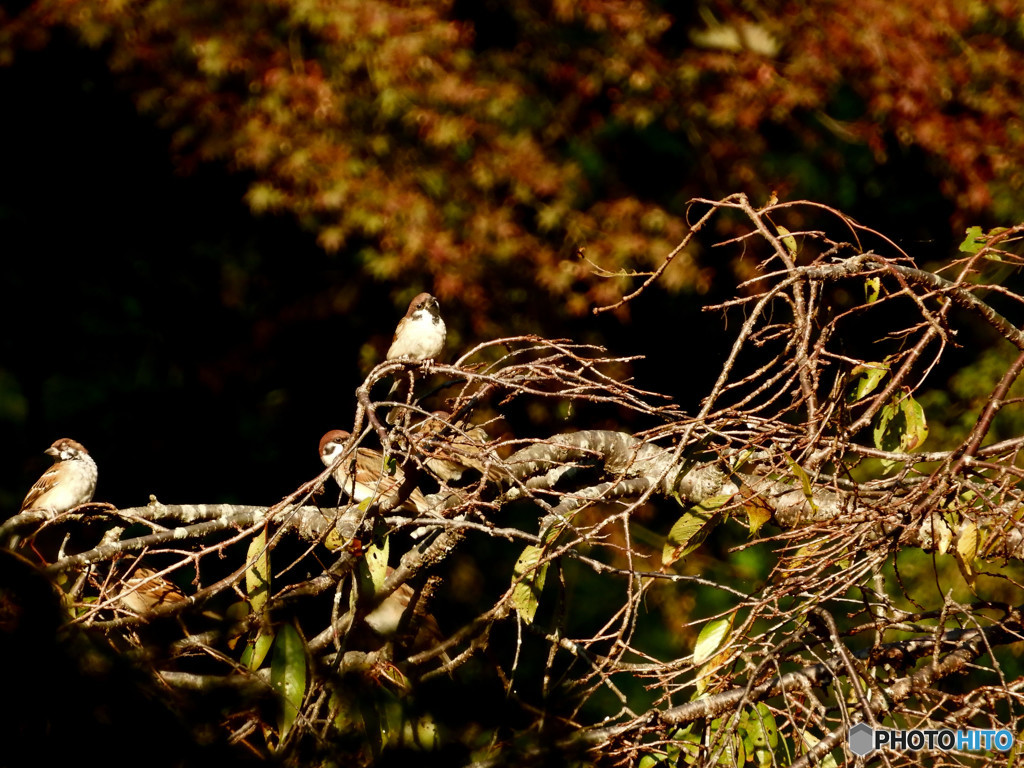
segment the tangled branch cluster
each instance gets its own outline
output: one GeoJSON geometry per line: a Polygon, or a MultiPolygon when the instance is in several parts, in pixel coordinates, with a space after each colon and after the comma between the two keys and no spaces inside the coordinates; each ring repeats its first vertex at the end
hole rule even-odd
{"type": "MultiPolygon", "coordinates": [[[[386,749],[460,749],[458,762],[483,765],[543,758],[551,750],[615,764],[808,764],[850,756],[845,736],[855,722],[892,727],[1011,727],[1024,677],[1006,648],[1024,638],[1017,579],[1022,543],[1019,454],[1024,437],[992,440],[993,423],[1018,401],[1009,392],[1024,365],[1024,335],[990,301],[1019,314],[1020,297],[984,278],[992,264],[1020,266],[1012,245],[1022,228],[995,233],[938,272],[924,271],[889,241],[835,212],[805,203],[756,208],[739,196],[693,203],[700,216],[665,266],[722,213],[739,214],[748,226],[719,246],[761,259],[739,298],[710,309],[743,318],[720,375],[694,416],[623,378],[630,359],[571,342],[522,337],[480,344],[449,365],[394,360],[379,365],[361,386],[345,456],[272,506],[150,504],[132,509],[81,509],[53,520],[30,513],[9,520],[0,535],[46,558],[45,573],[58,580],[72,626],[146,664],[163,686],[186,698],[231,691],[218,726],[240,748],[325,765],[342,756],[366,763],[386,749]],[[928,432],[919,396],[961,332],[981,323],[1013,350],[969,432],[941,450],[916,451],[928,432]],[[586,413],[590,426],[612,418],[646,427],[632,432],[590,429],[545,436],[513,435],[502,427],[501,414],[520,405],[586,413]],[[367,503],[349,505],[330,479],[364,445],[383,447],[382,471],[405,479],[367,503]],[[721,566],[704,575],[689,566],[690,555],[745,528],[751,537],[718,553],[726,561],[753,553],[767,566],[755,582],[721,566]],[[469,689],[501,715],[446,711],[450,697],[469,689]],[[828,214],[844,236],[780,225],[828,214]],[[956,578],[967,585],[968,600],[932,583],[956,578]],[[406,396],[382,401],[373,395],[396,380],[406,396]],[[155,652],[151,633],[162,627],[167,653],[155,652]],[[407,503],[414,488],[425,493],[426,510],[407,503]],[[693,652],[677,640],[699,630],[693,652]]],[[[889,753],[888,764],[914,764],[918,755],[889,753]]],[[[659,269],[626,302],[658,282],[659,269]]]]}

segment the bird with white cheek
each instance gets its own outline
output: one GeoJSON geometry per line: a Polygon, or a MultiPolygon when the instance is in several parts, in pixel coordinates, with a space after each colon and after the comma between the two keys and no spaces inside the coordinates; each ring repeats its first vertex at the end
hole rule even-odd
{"type": "MultiPolygon", "coordinates": [[[[389,467],[382,453],[369,448],[358,447],[337,466],[333,473],[333,477],[344,493],[356,503],[369,499],[385,499],[395,496],[405,481],[405,474],[399,466],[389,467]]],[[[319,448],[322,463],[330,468],[342,454],[346,444],[352,436],[346,430],[331,430],[321,438],[319,448]]],[[[419,488],[414,488],[398,508],[408,511],[427,512],[430,506],[419,488]]]]}
{"type": "Polygon", "coordinates": [[[437,358],[443,350],[446,338],[446,326],[441,316],[437,299],[428,293],[419,293],[411,302],[405,315],[398,323],[392,343],[386,355],[386,360],[404,359],[425,360],[437,358]]]}
{"type": "Polygon", "coordinates": [[[54,457],[54,463],[32,486],[21,505],[19,512],[44,512],[53,517],[93,500],[97,479],[97,465],[84,447],[76,441],[68,438],[62,438],[54,442],[44,453],[54,457]]]}

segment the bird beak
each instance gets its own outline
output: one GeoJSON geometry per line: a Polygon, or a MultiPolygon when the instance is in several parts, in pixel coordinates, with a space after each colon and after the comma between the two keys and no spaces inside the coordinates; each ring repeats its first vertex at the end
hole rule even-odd
{"type": "Polygon", "coordinates": [[[44,454],[54,457],[59,456],[59,451],[55,448],[51,446],[44,451],[44,454]]]}

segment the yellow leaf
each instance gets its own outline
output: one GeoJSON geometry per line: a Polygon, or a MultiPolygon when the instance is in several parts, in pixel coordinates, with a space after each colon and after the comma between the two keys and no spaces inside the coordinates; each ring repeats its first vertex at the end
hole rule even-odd
{"type": "MultiPolygon", "coordinates": [[[[804,731],[800,734],[807,748],[813,748],[821,739],[807,731],[804,731]]],[[[816,763],[823,768],[838,768],[835,758],[829,753],[816,763]]]]}
{"type": "Polygon", "coordinates": [[[865,299],[868,304],[874,303],[879,298],[881,287],[881,280],[878,276],[865,279],[865,299]]]}
{"type": "Polygon", "coordinates": [[[249,546],[247,553],[246,587],[251,612],[261,615],[260,624],[255,637],[246,645],[241,658],[242,663],[254,670],[259,668],[271,647],[274,639],[274,634],[265,610],[270,594],[270,560],[267,545],[266,527],[255,536],[249,546]]]}
{"type": "Polygon", "coordinates": [[[544,585],[548,563],[540,563],[544,549],[530,545],[523,550],[514,567],[512,605],[526,624],[532,624],[539,605],[539,601],[544,585]]]}
{"type": "Polygon", "coordinates": [[[381,590],[387,575],[389,552],[389,538],[385,536],[379,545],[373,544],[367,548],[365,558],[366,567],[373,586],[374,594],[381,590]]]}
{"type": "Polygon", "coordinates": [[[938,515],[934,515],[932,519],[934,546],[939,554],[946,554],[949,550],[953,537],[952,531],[943,518],[938,515]]]}
{"type": "Polygon", "coordinates": [[[972,570],[971,566],[973,562],[977,557],[979,549],[979,532],[976,524],[970,520],[965,520],[960,527],[957,538],[956,549],[957,556],[961,559],[968,570],[972,570]]]}
{"type": "Polygon", "coordinates": [[[778,233],[782,236],[781,239],[792,257],[796,257],[797,253],[797,243],[794,236],[791,235],[788,229],[782,226],[777,226],[778,233]]]}
{"type": "Polygon", "coordinates": [[[760,528],[772,518],[773,512],[771,505],[758,495],[749,491],[748,489],[743,489],[745,499],[743,507],[747,514],[749,531],[751,536],[756,535],[760,528]]]}
{"type": "Polygon", "coordinates": [[[247,559],[249,566],[246,572],[246,586],[250,604],[253,612],[261,612],[269,599],[270,587],[270,561],[267,546],[266,528],[254,537],[248,548],[247,559]]]}

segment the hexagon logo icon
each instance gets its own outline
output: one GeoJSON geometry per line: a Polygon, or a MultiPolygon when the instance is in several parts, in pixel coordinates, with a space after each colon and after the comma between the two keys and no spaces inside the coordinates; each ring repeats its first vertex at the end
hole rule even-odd
{"type": "Polygon", "coordinates": [[[848,738],[848,742],[850,749],[855,755],[863,757],[874,750],[873,728],[863,722],[858,722],[849,729],[848,738]]]}

